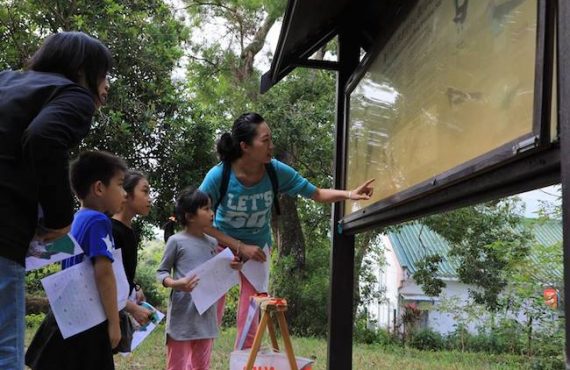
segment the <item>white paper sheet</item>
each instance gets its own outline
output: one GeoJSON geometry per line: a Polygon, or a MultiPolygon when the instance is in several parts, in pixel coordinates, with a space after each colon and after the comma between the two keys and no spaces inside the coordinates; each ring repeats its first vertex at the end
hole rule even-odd
{"type": "Polygon", "coordinates": [[[153,307],[158,317],[158,321],[155,323],[151,322],[143,329],[140,328],[134,332],[131,345],[131,352],[133,352],[152,332],[156,327],[163,319],[165,315],[153,307]]]}
{"type": "MultiPolygon", "coordinates": [[[[46,293],[63,338],[67,338],[91,328],[106,320],[106,316],[104,312],[95,281],[93,265],[91,261],[85,259],[83,262],[42,279],[42,284],[46,293]]],[[[119,310],[125,307],[129,292],[129,287],[122,261],[121,249],[112,251],[114,257],[113,270],[116,277],[118,306],[119,310]]]]}
{"type": "Polygon", "coordinates": [[[248,260],[243,266],[241,271],[248,280],[251,283],[258,293],[264,293],[268,292],[269,284],[269,277],[270,255],[269,247],[266,245],[263,250],[266,256],[266,262],[260,262],[252,260],[248,260]]]}
{"type": "Polygon", "coordinates": [[[30,244],[27,254],[25,263],[27,272],[74,256],[83,252],[81,248],[71,234],[68,234],[50,243],[44,243],[38,240],[33,240],[30,244]]]}
{"type": "Polygon", "coordinates": [[[230,262],[234,259],[234,255],[228,247],[213,258],[202,264],[187,274],[186,276],[196,275],[199,279],[198,283],[191,293],[193,301],[200,315],[204,312],[220,299],[230,288],[239,283],[239,273],[230,267],[230,262]]]}

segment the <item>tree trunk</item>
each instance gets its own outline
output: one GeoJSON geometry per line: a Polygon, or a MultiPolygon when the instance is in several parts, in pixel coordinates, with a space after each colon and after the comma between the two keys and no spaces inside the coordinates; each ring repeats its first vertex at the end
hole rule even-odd
{"type": "MultiPolygon", "coordinates": [[[[278,257],[289,256],[293,256],[295,263],[293,270],[290,271],[292,275],[303,271],[305,266],[305,240],[303,231],[297,208],[297,198],[293,198],[285,195],[279,195],[279,202],[281,215],[277,216],[273,211],[273,228],[275,239],[274,243],[277,247],[279,252],[278,257]]],[[[279,159],[290,166],[294,167],[291,156],[284,152],[279,159]]]]}
{"type": "Polygon", "coordinates": [[[362,268],[362,264],[366,255],[370,249],[370,243],[376,238],[379,233],[378,231],[370,231],[361,234],[357,236],[355,247],[356,248],[355,253],[354,284],[353,289],[354,289],[353,308],[353,315],[356,315],[356,311],[358,306],[361,302],[360,289],[360,275],[362,268]]]}
{"type": "Polygon", "coordinates": [[[255,57],[262,49],[269,31],[277,19],[269,13],[263,21],[261,25],[257,30],[252,40],[242,51],[240,57],[240,63],[235,73],[236,78],[238,82],[242,82],[250,77],[253,72],[253,66],[255,57]]]}
{"type": "Polygon", "coordinates": [[[305,241],[297,209],[297,200],[298,199],[286,196],[280,196],[281,216],[278,217],[279,231],[279,243],[278,248],[280,257],[289,255],[293,257],[295,261],[295,266],[292,272],[295,273],[302,272],[305,266],[305,241]]]}

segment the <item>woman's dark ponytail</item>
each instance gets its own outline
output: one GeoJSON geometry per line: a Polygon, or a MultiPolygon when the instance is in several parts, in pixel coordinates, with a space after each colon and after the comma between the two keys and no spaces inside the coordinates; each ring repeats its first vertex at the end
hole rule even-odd
{"type": "Polygon", "coordinates": [[[227,132],[222,135],[217,143],[217,150],[219,157],[222,162],[226,162],[230,163],[241,156],[241,149],[238,143],[234,142],[232,135],[227,132]]]}

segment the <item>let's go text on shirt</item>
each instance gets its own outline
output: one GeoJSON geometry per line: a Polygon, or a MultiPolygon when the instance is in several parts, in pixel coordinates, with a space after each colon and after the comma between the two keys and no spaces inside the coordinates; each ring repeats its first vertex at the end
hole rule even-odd
{"type": "MultiPolygon", "coordinates": [[[[249,244],[253,244],[262,247],[266,245],[271,246],[272,242],[271,233],[271,211],[273,203],[273,193],[271,181],[267,172],[257,184],[247,187],[238,180],[233,171],[231,171],[227,191],[216,212],[214,224],[218,229],[230,236],[249,244]]],[[[279,192],[292,196],[300,195],[307,198],[311,198],[317,188],[291,167],[277,160],[271,159],[277,175],[279,192]]],[[[211,168],[199,188],[210,196],[213,205],[218,203],[222,178],[223,166],[221,163],[211,168]]]]}

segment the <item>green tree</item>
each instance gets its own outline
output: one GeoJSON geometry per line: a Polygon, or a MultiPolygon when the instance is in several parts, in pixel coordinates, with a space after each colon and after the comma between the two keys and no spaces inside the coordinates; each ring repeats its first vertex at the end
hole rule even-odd
{"type": "MultiPolygon", "coordinates": [[[[459,278],[463,283],[472,285],[478,288],[470,290],[470,294],[476,304],[484,304],[489,310],[498,310],[501,306],[500,295],[507,285],[513,272],[528,256],[531,234],[527,229],[521,228],[520,201],[515,198],[507,198],[424,218],[422,222],[447,240],[450,245],[449,257],[456,258],[459,265],[457,272],[459,278]]],[[[419,267],[423,267],[416,273],[419,281],[429,284],[423,288],[436,296],[443,286],[438,278],[434,276],[437,270],[434,266],[438,261],[437,256],[430,256],[419,267]]]]}

